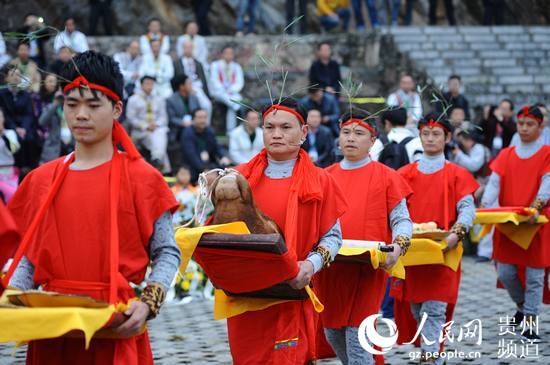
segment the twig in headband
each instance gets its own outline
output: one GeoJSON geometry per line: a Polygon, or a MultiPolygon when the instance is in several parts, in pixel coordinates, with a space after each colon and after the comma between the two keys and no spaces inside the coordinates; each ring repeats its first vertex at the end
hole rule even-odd
{"type": "Polygon", "coordinates": [[[253,106],[248,105],[240,100],[230,98],[229,100],[232,102],[237,104],[241,106],[247,108],[245,109],[251,110],[255,112],[260,113],[252,107],[253,106]]]}
{"type": "Polygon", "coordinates": [[[283,30],[283,32],[286,32],[290,28],[296,23],[301,20],[304,16],[305,15],[300,15],[300,16],[291,21],[283,30]]]}
{"type": "Polygon", "coordinates": [[[279,105],[283,97],[286,80],[286,79],[288,75],[288,71],[283,71],[283,69],[282,68],[283,77],[283,81],[282,86],[280,92],[278,103],[279,105]]]}

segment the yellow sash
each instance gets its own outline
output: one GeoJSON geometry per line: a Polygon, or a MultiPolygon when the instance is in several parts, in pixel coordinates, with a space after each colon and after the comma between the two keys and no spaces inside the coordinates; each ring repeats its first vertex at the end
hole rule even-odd
{"type": "Polygon", "coordinates": [[[460,241],[456,247],[456,248],[450,250],[445,253],[441,250],[447,246],[447,241],[436,241],[428,239],[412,239],[410,248],[407,252],[401,259],[404,266],[426,265],[435,264],[444,265],[455,271],[457,270],[460,263],[463,252],[463,247],[460,241]]]}

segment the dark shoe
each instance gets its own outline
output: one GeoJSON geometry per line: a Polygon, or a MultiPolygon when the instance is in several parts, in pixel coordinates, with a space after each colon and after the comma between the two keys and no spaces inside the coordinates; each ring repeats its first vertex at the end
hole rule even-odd
{"type": "Polygon", "coordinates": [[[475,260],[476,263],[482,263],[491,261],[491,259],[487,257],[483,256],[477,256],[475,260]]]}
{"type": "Polygon", "coordinates": [[[519,311],[516,311],[516,312],[513,318],[514,318],[513,326],[514,324],[516,328],[519,328],[524,319],[524,313],[519,311]]]}
{"type": "Polygon", "coordinates": [[[538,319],[536,315],[526,315],[524,319],[525,322],[523,327],[524,329],[521,334],[522,338],[531,343],[538,343],[542,342],[538,334],[538,319]]]}
{"type": "Polygon", "coordinates": [[[534,343],[541,343],[542,341],[539,335],[530,329],[525,329],[527,330],[523,331],[521,335],[523,339],[524,339],[529,342],[534,343]]]}

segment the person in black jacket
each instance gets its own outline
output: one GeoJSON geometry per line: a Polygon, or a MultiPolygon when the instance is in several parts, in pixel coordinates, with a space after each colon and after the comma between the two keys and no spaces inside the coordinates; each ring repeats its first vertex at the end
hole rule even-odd
{"type": "Polygon", "coordinates": [[[112,35],[112,19],[111,6],[112,0],[90,0],[89,3],[90,3],[89,30],[89,35],[97,35],[96,32],[100,17],[103,21],[103,25],[106,35],[112,35]]]}
{"type": "Polygon", "coordinates": [[[321,111],[317,109],[309,109],[307,117],[307,124],[309,127],[307,138],[302,146],[308,153],[312,161],[319,167],[324,168],[330,165],[334,162],[333,156],[334,142],[335,139],[332,134],[331,130],[327,127],[321,124],[321,117],[322,119],[321,111]]]}
{"type": "Polygon", "coordinates": [[[500,150],[509,146],[513,136],[517,130],[514,118],[514,107],[513,102],[509,99],[503,99],[497,108],[489,108],[480,125],[483,131],[483,144],[489,148],[492,152],[495,156],[500,150]]]}
{"type": "Polygon", "coordinates": [[[338,62],[332,59],[331,58],[331,45],[327,42],[323,42],[318,45],[317,52],[318,59],[311,64],[309,75],[310,85],[314,85],[315,87],[324,89],[324,90],[333,94],[339,92],[341,88],[339,83],[341,80],[340,68],[338,62]]]}
{"type": "Polygon", "coordinates": [[[44,20],[33,13],[27,13],[24,18],[24,25],[16,31],[25,35],[25,42],[29,42],[30,54],[30,58],[43,70],[46,66],[46,59],[45,44],[53,34],[54,30],[46,27],[44,20]]]}
{"type": "Polygon", "coordinates": [[[231,162],[222,148],[217,141],[213,129],[208,126],[206,109],[195,109],[192,114],[192,122],[191,126],[185,128],[181,134],[180,142],[182,153],[182,163],[190,168],[191,172],[191,182],[196,183],[200,173],[209,168],[222,167],[228,166],[231,162]]]}
{"type": "MultiPolygon", "coordinates": [[[[465,114],[465,120],[471,121],[470,116],[469,103],[467,99],[464,95],[460,93],[461,83],[461,77],[458,75],[451,75],[448,80],[448,91],[443,94],[446,104],[451,107],[447,110],[447,115],[451,114],[452,110],[458,107],[463,109],[465,114]]],[[[441,113],[444,111],[444,107],[443,103],[439,102],[435,104],[437,112],[441,113]]]]}

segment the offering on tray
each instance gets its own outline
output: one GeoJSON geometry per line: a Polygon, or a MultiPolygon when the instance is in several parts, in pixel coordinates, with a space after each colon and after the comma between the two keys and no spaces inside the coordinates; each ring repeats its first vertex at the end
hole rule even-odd
{"type": "Polygon", "coordinates": [[[443,240],[448,236],[449,232],[438,228],[436,222],[430,221],[432,222],[420,223],[413,223],[413,238],[424,238],[436,240],[443,240]]]}

